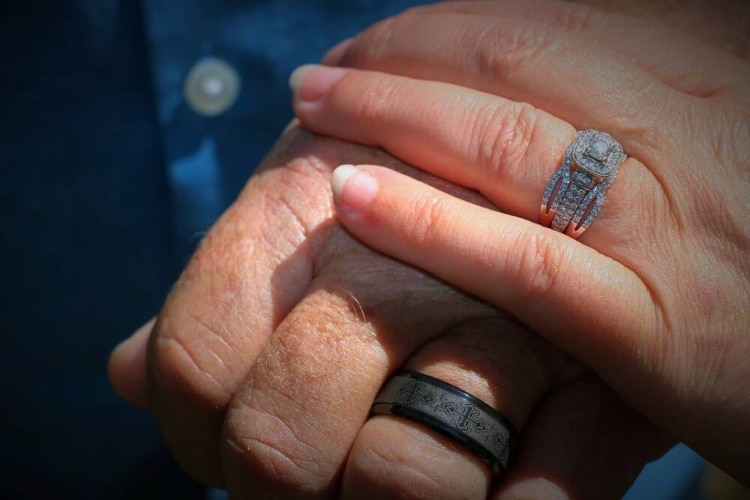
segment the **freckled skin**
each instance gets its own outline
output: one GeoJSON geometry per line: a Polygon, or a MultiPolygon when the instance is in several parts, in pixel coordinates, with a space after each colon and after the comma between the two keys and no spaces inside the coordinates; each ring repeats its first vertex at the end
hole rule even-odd
{"type": "MultiPolygon", "coordinates": [[[[317,137],[293,126],[271,153],[239,199],[212,229],[168,298],[150,341],[149,377],[128,377],[135,367],[142,367],[147,337],[141,334],[113,355],[110,370],[114,385],[132,402],[153,409],[166,438],[182,467],[205,483],[227,486],[237,498],[261,491],[271,496],[331,497],[343,483],[345,491],[386,491],[437,498],[435,485],[447,485],[452,498],[489,493],[487,471],[447,440],[395,421],[366,421],[368,404],[352,404],[358,395],[364,402],[380,385],[360,373],[386,373],[408,360],[412,368],[430,369],[500,405],[511,404],[508,414],[523,423],[533,412],[529,387],[550,389],[528,424],[524,452],[526,460],[496,495],[543,497],[552,492],[573,497],[598,498],[623,492],[643,464],[667,449],[672,440],[629,408],[592,374],[543,341],[521,333],[511,345],[507,318],[494,308],[423,273],[363,247],[334,222],[328,183],[331,169],[342,162],[388,164],[481,206],[492,206],[486,199],[407,167],[380,151],[317,137]],[[410,358],[405,342],[429,346],[410,358]],[[448,325],[457,326],[436,342],[426,342],[448,325]],[[498,364],[508,371],[491,371],[498,364]],[[575,436],[569,443],[560,436],[575,436]]],[[[673,2],[589,0],[594,3],[658,20],[748,58],[749,17],[742,1],[722,3],[719,9],[711,1],[673,2]]],[[[713,303],[721,281],[695,283],[700,302],[713,303]]],[[[651,213],[650,196],[628,193],[622,197],[651,213]]],[[[706,350],[727,348],[716,342],[706,350]]]]}

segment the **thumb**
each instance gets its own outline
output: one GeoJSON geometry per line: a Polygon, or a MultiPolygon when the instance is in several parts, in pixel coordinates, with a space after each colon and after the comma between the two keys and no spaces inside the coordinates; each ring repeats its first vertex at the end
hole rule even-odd
{"type": "Polygon", "coordinates": [[[146,370],[146,353],[148,341],[156,321],[154,317],[138,329],[128,338],[114,348],[109,358],[107,369],[110,382],[116,393],[128,403],[142,409],[149,409],[149,394],[146,370]]]}

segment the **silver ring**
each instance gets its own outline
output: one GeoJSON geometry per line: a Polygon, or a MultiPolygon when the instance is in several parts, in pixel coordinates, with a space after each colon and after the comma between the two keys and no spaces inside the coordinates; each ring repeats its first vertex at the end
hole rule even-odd
{"type": "Polygon", "coordinates": [[[507,419],[481,400],[450,384],[425,374],[414,372],[403,372],[389,379],[376,397],[372,407],[372,414],[390,414],[404,417],[436,430],[456,440],[488,464],[494,475],[498,475],[507,470],[517,448],[518,434],[513,426],[507,419]]]}
{"type": "Polygon", "coordinates": [[[604,202],[607,188],[614,182],[620,167],[627,157],[621,145],[607,133],[589,129],[578,132],[574,141],[566,150],[562,164],[552,177],[544,192],[540,214],[540,223],[577,239],[590,225],[598,214],[604,202]]]}

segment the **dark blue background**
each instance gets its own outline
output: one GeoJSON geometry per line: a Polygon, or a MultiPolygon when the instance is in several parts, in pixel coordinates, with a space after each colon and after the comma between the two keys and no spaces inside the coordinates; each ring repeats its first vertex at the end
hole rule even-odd
{"type": "Polygon", "coordinates": [[[176,471],[160,441],[150,415],[128,407],[113,394],[105,377],[106,361],[111,348],[157,311],[166,292],[186,261],[197,237],[231,200],[291,117],[287,76],[299,64],[316,61],[333,44],[414,1],[307,1],[126,0],[1,0],[0,5],[0,387],[0,498],[145,498],[169,491],[168,498],[186,498],[191,488],[176,471]],[[181,100],[181,82],[193,62],[209,54],[230,61],[242,75],[242,95],[230,111],[214,120],[197,116],[181,100]],[[210,170],[219,183],[209,204],[189,178],[175,178],[175,169],[187,160],[201,173],[210,170]],[[197,154],[206,140],[215,145],[215,157],[207,162],[197,154]]]}

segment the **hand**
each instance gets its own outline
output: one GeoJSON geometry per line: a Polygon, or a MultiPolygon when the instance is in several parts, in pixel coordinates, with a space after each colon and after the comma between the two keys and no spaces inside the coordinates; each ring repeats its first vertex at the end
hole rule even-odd
{"type": "Polygon", "coordinates": [[[375,248],[420,267],[504,309],[596,371],[626,401],[742,481],[750,483],[750,364],[750,204],[750,68],[741,60],[680,35],[636,21],[564,3],[542,2],[480,2],[444,4],[412,11],[388,21],[355,38],[341,56],[344,65],[402,75],[338,68],[307,67],[294,75],[296,113],[305,126],[317,132],[383,148],[411,164],[482,193],[504,213],[478,207],[376,166],[341,170],[337,180],[339,217],[351,232],[375,248]],[[578,129],[595,128],[612,134],[629,154],[597,220],[577,241],[538,225],[542,194],[578,129]]]}
{"type": "Polygon", "coordinates": [[[603,498],[621,496],[645,462],[655,458],[671,444],[671,439],[620,401],[597,377],[498,310],[449,287],[429,275],[379,255],[354,240],[334,221],[329,183],[331,170],[345,158],[390,165],[476,204],[489,206],[480,196],[421,174],[377,151],[320,138],[294,128],[285,135],[235,203],[208,234],[168,298],[152,331],[149,324],[114,352],[109,366],[113,384],[128,401],[152,409],[176,458],[191,475],[207,483],[227,487],[232,497],[367,497],[479,498],[492,495],[539,497],[561,496],[603,498]],[[524,435],[519,457],[505,480],[492,486],[487,466],[451,440],[401,418],[380,416],[368,419],[370,406],[383,381],[402,366],[431,374],[471,392],[504,413],[524,435]]]}

